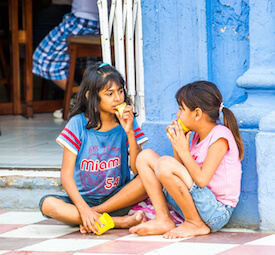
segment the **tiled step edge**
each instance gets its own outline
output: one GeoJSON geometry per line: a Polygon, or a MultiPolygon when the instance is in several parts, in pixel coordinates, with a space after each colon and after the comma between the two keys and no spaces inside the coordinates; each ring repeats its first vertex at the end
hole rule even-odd
{"type": "Polygon", "coordinates": [[[33,170],[35,169],[27,170],[10,170],[0,169],[0,209],[18,209],[22,210],[27,209],[38,209],[40,200],[44,195],[49,194],[64,194],[64,191],[60,181],[60,172],[53,170],[33,170]]]}

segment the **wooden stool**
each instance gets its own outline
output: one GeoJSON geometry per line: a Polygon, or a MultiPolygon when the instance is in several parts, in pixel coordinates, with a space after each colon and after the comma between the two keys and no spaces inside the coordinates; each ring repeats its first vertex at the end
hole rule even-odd
{"type": "Polygon", "coordinates": [[[70,101],[72,94],[78,92],[79,87],[73,87],[74,78],[76,66],[76,62],[77,58],[84,57],[102,57],[101,40],[100,35],[80,35],[76,36],[70,36],[65,40],[69,43],[68,48],[68,52],[70,55],[70,59],[69,66],[67,83],[64,97],[63,114],[63,119],[66,120],[68,116],[70,105],[70,101]]]}

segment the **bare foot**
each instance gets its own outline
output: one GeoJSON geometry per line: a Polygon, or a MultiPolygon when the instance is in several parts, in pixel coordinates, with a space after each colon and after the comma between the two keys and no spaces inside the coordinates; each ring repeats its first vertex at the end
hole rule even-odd
{"type": "Polygon", "coordinates": [[[135,226],[143,222],[146,222],[147,220],[147,218],[144,212],[140,210],[140,211],[135,212],[133,215],[128,215],[121,217],[115,217],[113,218],[115,226],[115,228],[129,228],[133,226],[135,226]]]}
{"type": "Polygon", "coordinates": [[[210,232],[210,228],[205,224],[204,223],[198,226],[192,223],[186,221],[180,225],[176,228],[164,234],[163,237],[167,239],[183,238],[188,237],[201,235],[205,235],[209,233],[210,232]]]}
{"type": "Polygon", "coordinates": [[[176,226],[172,219],[168,219],[170,218],[164,220],[160,220],[154,219],[138,225],[129,229],[129,230],[132,234],[136,234],[141,236],[150,235],[160,235],[165,233],[175,228],[176,226]]]}
{"type": "Polygon", "coordinates": [[[80,233],[82,234],[86,234],[87,232],[82,224],[81,226],[80,224],[80,233]]]}

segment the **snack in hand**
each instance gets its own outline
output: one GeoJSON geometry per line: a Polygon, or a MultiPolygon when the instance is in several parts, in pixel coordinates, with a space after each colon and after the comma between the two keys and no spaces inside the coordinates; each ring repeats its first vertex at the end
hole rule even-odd
{"type": "MultiPolygon", "coordinates": [[[[184,133],[187,133],[189,130],[182,122],[180,118],[177,119],[177,120],[180,124],[182,128],[184,131],[184,133]]],[[[172,128],[175,130],[175,125],[172,125],[167,128],[167,132],[171,135],[172,135],[169,129],[172,128]]]]}
{"type": "Polygon", "coordinates": [[[119,114],[121,118],[123,113],[125,106],[126,108],[126,103],[125,102],[121,104],[116,106],[117,109],[119,113],[119,114]]]}

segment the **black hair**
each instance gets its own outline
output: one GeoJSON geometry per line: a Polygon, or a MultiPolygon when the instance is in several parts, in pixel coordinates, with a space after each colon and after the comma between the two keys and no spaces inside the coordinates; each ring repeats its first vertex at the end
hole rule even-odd
{"type": "MultiPolygon", "coordinates": [[[[179,89],[176,94],[176,98],[178,105],[182,106],[182,101],[192,112],[197,108],[199,108],[209,116],[210,120],[215,124],[219,118],[219,113],[220,107],[223,101],[222,96],[219,90],[215,84],[211,82],[205,81],[198,81],[191,83],[184,86],[179,89]]],[[[233,113],[227,107],[222,107],[222,111],[224,116],[224,125],[228,127],[231,131],[234,137],[238,147],[239,151],[239,156],[242,160],[244,152],[243,144],[236,119],[233,113]]]]}
{"type": "Polygon", "coordinates": [[[78,95],[76,105],[72,109],[69,115],[69,119],[78,114],[83,112],[88,120],[86,127],[88,129],[93,128],[100,129],[102,125],[99,108],[100,99],[99,92],[103,89],[107,89],[115,83],[120,87],[118,88],[123,88],[124,94],[124,101],[127,105],[131,105],[131,100],[127,94],[126,85],[124,80],[122,76],[115,68],[108,64],[102,63],[97,63],[97,64],[90,66],[85,70],[78,95]],[[85,97],[88,90],[88,98],[85,97]]]}

